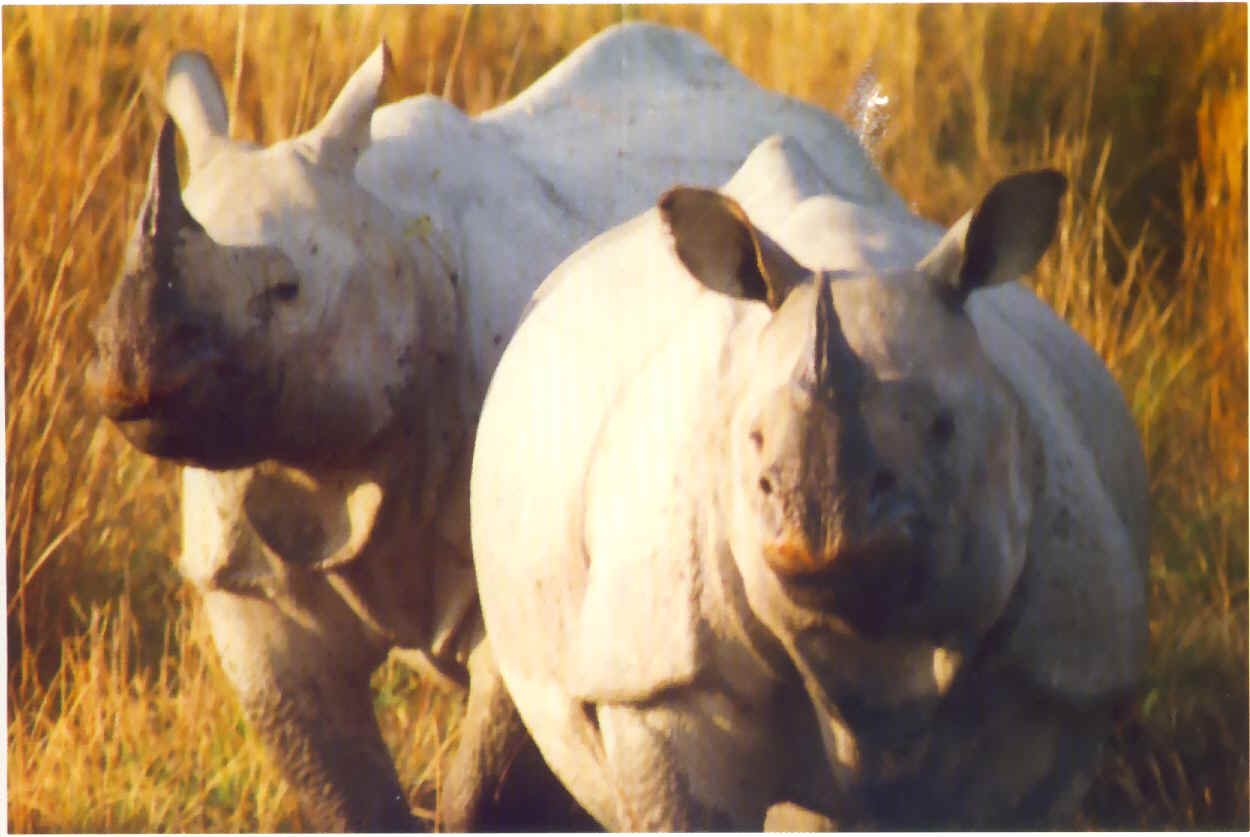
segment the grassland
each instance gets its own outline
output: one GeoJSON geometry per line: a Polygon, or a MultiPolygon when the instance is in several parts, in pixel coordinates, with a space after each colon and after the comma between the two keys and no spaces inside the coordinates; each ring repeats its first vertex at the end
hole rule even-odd
{"type": "MultiPolygon", "coordinates": [[[[950,222],[998,176],[1041,162],[1062,168],[1072,181],[1059,240],[1035,276],[1035,287],[1098,349],[1128,394],[1149,458],[1153,507],[1151,570],[1151,667],[1136,708],[1123,719],[1082,816],[1086,827],[1247,828],[1247,653],[1246,6],[1025,6],[408,8],[228,7],[5,8],[3,14],[7,622],[8,626],[8,827],[18,831],[175,831],[300,830],[296,804],[231,701],[191,593],[180,584],[171,561],[178,539],[176,469],[137,454],[85,407],[80,388],[89,347],[86,325],[106,295],[139,200],[157,125],[163,69],[175,48],[204,49],[223,74],[236,136],[269,142],[311,125],[352,69],[383,36],[391,43],[398,71],[392,96],[432,91],[475,113],[517,92],[592,33],[623,18],[654,19],[699,31],[758,82],[838,111],[870,59],[892,105],[875,154],[887,178],[923,215],[950,222]]],[[[379,712],[415,805],[428,810],[456,732],[458,704],[389,666],[377,674],[379,712]]]]}

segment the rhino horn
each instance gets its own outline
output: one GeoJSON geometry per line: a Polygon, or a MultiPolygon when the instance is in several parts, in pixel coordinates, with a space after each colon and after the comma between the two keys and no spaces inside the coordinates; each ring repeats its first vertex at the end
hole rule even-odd
{"type": "Polygon", "coordinates": [[[203,340],[206,331],[199,319],[186,309],[185,288],[176,253],[188,234],[204,234],[203,228],[191,215],[182,201],[176,158],[174,121],[167,118],[162,126],[150,168],[147,190],[126,258],[123,275],[91,326],[97,350],[87,374],[88,389],[99,408],[112,418],[120,420],[144,416],[154,401],[186,384],[212,358],[212,348],[203,340]],[[168,335],[178,335],[171,344],[168,335]]]}
{"type": "Polygon", "coordinates": [[[204,230],[187,209],[181,197],[181,185],[177,167],[175,137],[176,131],[173,119],[166,117],[161,129],[150,167],[147,190],[140,213],[138,233],[142,240],[151,246],[153,254],[158,256],[169,253],[181,232],[204,230]]]}
{"type": "Polygon", "coordinates": [[[863,365],[848,343],[832,299],[831,283],[828,277],[822,275],[818,280],[818,288],[815,312],[815,331],[813,364],[815,388],[816,393],[841,411],[848,409],[857,401],[862,390],[864,375],[863,365]]]}

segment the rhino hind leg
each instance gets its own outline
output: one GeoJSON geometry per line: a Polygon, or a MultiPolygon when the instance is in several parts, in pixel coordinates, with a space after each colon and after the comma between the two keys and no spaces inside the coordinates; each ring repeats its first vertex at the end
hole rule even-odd
{"type": "Polygon", "coordinates": [[[421,823],[412,815],[373,711],[369,677],[386,652],[362,636],[339,604],[312,610],[319,615],[312,621],[294,620],[267,599],[213,590],[204,597],[211,630],[225,670],[251,724],[299,797],[301,809],[310,826],[321,831],[420,831],[421,823]]]}
{"type": "Polygon", "coordinates": [[[471,657],[469,698],[461,730],[460,742],[447,775],[438,804],[440,829],[451,832],[478,831],[596,831],[599,825],[568,793],[546,764],[523,723],[497,669],[488,640],[483,640],[471,657]]]}

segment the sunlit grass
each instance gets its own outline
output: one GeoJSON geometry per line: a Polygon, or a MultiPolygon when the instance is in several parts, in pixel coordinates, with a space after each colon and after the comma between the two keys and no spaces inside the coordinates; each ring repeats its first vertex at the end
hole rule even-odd
{"type": "MultiPolygon", "coordinates": [[[[892,102],[876,155],[887,178],[919,212],[952,222],[998,177],[1027,165],[1056,165],[1071,180],[1059,238],[1034,278],[1035,287],[1102,355],[1126,391],[1148,453],[1152,495],[1151,616],[1152,664],[1139,705],[1123,719],[1082,821],[1093,827],[1247,827],[1247,640],[1246,15],[1245,6],[945,6],[523,7],[281,7],[5,8],[3,12],[7,559],[9,679],[9,827],[21,831],[300,830],[296,803],[243,720],[220,672],[193,599],[172,568],[178,539],[176,469],[135,453],[85,408],[80,386],[89,347],[86,325],[106,295],[139,201],[157,125],[164,67],[175,48],[206,50],[223,76],[235,136],[269,142],[312,125],[357,63],[385,36],[397,60],[392,97],[431,90],[476,113],[516,93],[592,33],[624,18],[655,19],[699,31],[758,82],[837,111],[869,61],[892,102]]],[[[428,812],[456,734],[459,705],[391,665],[375,676],[378,712],[415,808],[428,812]]]]}

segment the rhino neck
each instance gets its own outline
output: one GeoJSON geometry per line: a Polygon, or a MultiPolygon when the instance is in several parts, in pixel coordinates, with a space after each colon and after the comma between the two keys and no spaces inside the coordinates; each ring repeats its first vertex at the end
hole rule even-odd
{"type": "Polygon", "coordinates": [[[429,385],[400,399],[399,419],[372,440],[351,463],[294,466],[271,461],[232,471],[183,470],[183,551],[179,568],[201,591],[220,590],[267,598],[289,611],[317,618],[314,590],[326,582],[351,609],[381,647],[413,647],[451,679],[465,680],[464,664],[479,632],[475,584],[468,542],[467,486],[471,431],[463,402],[458,396],[460,371],[450,362],[430,373],[429,385]]]}
{"type": "Polygon", "coordinates": [[[350,559],[322,568],[326,578],[367,627],[387,645],[408,647],[424,654],[441,672],[464,682],[467,657],[480,632],[468,529],[468,479],[473,433],[482,395],[473,364],[464,349],[463,308],[456,281],[457,270],[434,228],[406,231],[415,266],[418,341],[407,358],[410,374],[403,386],[387,392],[393,418],[345,470],[325,470],[305,469],[316,482],[374,483],[382,496],[368,534],[350,559]]]}
{"type": "Polygon", "coordinates": [[[382,486],[384,499],[371,537],[355,560],[327,576],[366,624],[383,636],[388,644],[415,649],[423,653],[442,673],[463,681],[467,656],[479,634],[476,588],[469,543],[468,508],[468,482],[475,409],[472,379],[454,355],[436,359],[429,369],[425,387],[413,392],[398,414],[400,418],[374,448],[367,473],[382,486]]]}

